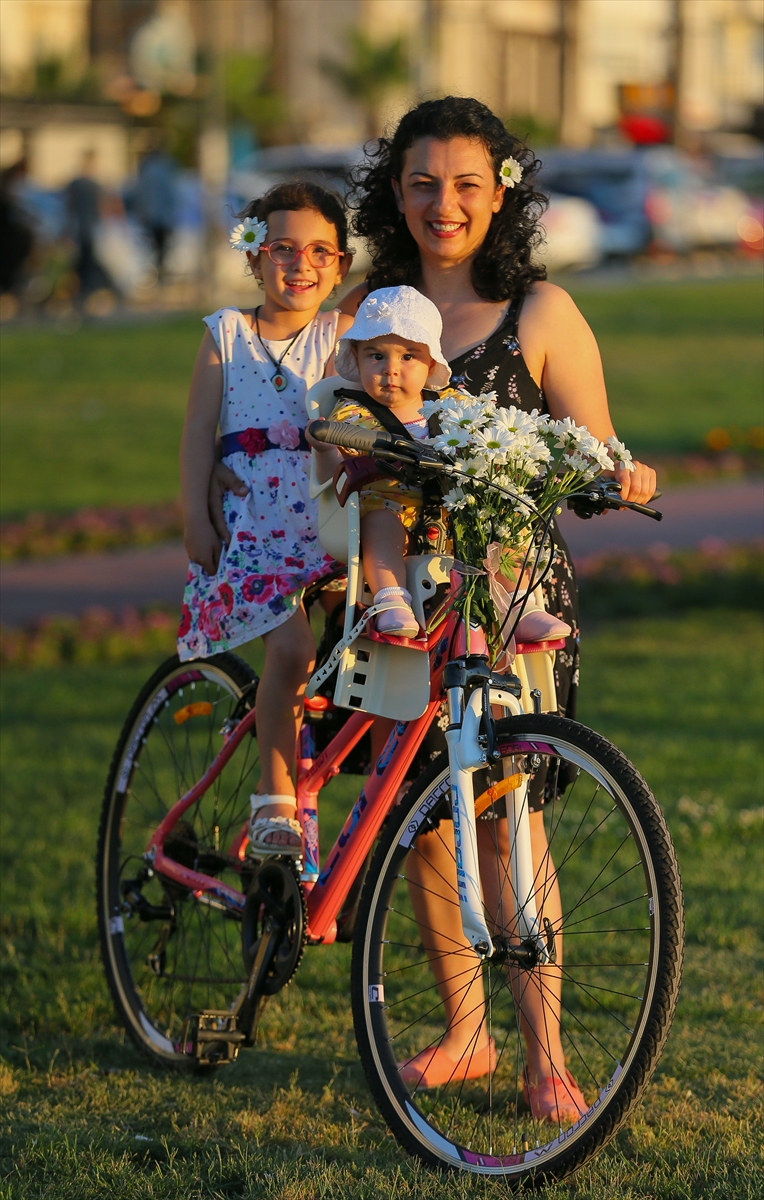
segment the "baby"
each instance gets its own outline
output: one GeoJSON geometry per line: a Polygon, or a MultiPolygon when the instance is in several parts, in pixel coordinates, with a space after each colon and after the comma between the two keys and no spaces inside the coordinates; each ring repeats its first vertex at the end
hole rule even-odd
{"type": "MultiPolygon", "coordinates": [[[[361,303],[353,324],[339,341],[335,367],[344,380],[360,383],[363,390],[342,389],[330,419],[355,424],[373,430],[383,429],[421,440],[428,435],[427,423],[422,414],[423,388],[438,390],[447,385],[451,373],[440,347],[441,317],[434,304],[410,286],[377,289],[361,303]]],[[[416,523],[422,504],[422,490],[397,480],[379,480],[360,491],[362,556],[365,577],[377,603],[394,600],[398,603],[378,615],[376,625],[378,632],[408,638],[415,637],[419,630],[406,586],[404,558],[408,530],[416,523]]],[[[318,456],[318,478],[327,479],[341,459],[335,447],[313,443],[318,456]]]]}

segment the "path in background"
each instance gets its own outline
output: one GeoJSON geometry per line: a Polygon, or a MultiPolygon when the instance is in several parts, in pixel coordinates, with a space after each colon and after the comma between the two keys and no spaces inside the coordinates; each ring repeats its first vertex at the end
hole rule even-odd
{"type": "MultiPolygon", "coordinates": [[[[0,620],[7,626],[25,624],[47,614],[77,615],[96,605],[115,610],[131,605],[142,606],[154,603],[179,606],[188,566],[183,544],[176,542],[153,547],[7,564],[0,569],[0,620]]],[[[764,479],[680,488],[666,493],[656,505],[665,514],[662,523],[626,511],[584,521],[565,511],[559,522],[575,560],[600,551],[645,550],[659,542],[672,548],[691,548],[709,537],[732,543],[747,542],[764,537],[764,479]]]]}

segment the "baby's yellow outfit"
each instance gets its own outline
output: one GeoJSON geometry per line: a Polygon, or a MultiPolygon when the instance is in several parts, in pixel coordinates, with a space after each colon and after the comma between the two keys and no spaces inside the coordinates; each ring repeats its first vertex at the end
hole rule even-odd
{"type": "MultiPolygon", "coordinates": [[[[387,509],[398,514],[405,528],[410,529],[416,524],[421,511],[423,499],[422,489],[395,479],[387,478],[370,483],[360,491],[361,516],[371,511],[387,509]]],[[[345,422],[375,431],[383,430],[383,426],[363,404],[362,399],[351,398],[344,394],[331,412],[329,420],[345,422]]],[[[427,424],[423,417],[420,421],[405,423],[407,429],[417,441],[427,434],[427,424]]],[[[343,449],[341,453],[353,456],[355,451],[343,449]]]]}

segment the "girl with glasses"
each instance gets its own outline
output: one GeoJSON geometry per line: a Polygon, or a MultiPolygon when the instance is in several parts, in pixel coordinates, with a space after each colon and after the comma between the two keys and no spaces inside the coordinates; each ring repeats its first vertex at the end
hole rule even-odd
{"type": "Polygon", "coordinates": [[[302,603],[303,590],[334,566],[317,539],[315,502],[309,498],[309,448],[305,439],[305,393],[323,374],[332,374],[335,341],[353,321],[349,316],[319,310],[351,266],[345,215],[340,199],[313,183],[288,183],[277,186],[249,205],[230,239],[233,248],[244,252],[251,273],[263,288],[263,302],[250,310],[227,306],[204,318],[206,328],[193,371],[181,449],[181,480],[185,542],[190,561],[178,638],[180,660],[209,657],[263,636],[266,660],[259,687],[257,732],[262,766],[260,789],[253,797],[249,850],[258,855],[301,851],[292,770],[305,686],[314,662],[315,644],[302,603]],[[224,522],[213,523],[208,510],[208,489],[215,461],[215,440],[219,428],[223,463],[237,476],[238,486],[224,494],[224,522]]]}

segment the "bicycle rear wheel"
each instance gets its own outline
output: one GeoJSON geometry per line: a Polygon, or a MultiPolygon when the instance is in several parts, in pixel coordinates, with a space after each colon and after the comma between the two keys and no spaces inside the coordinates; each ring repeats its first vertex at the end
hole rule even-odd
{"type": "Polygon", "coordinates": [[[659,806],[635,768],[605,738],[567,719],[541,714],[508,719],[496,725],[503,768],[493,778],[546,771],[546,801],[542,816],[549,850],[534,855],[536,905],[541,916],[557,913],[546,929],[553,934],[557,965],[521,964],[508,953],[520,944],[513,928],[517,907],[506,850],[506,803],[498,800],[478,822],[481,880],[487,922],[497,949],[490,960],[481,964],[462,935],[457,894],[447,756],[437,759],[394,812],[371,866],[361,900],[353,952],[352,993],[356,1037],[370,1088],[393,1133],[406,1149],[430,1164],[502,1178],[513,1185],[562,1177],[583,1164],[605,1144],[627,1118],[653,1073],[672,1021],[681,977],[683,914],[680,879],[672,844],[659,806]],[[587,1110],[575,1121],[536,1119],[524,1094],[524,1071],[531,1042],[550,1065],[556,1004],[566,1062],[584,1095],[587,1110]],[[467,1044],[460,1061],[440,1079],[406,1083],[401,1067],[424,1050],[430,1056],[460,1024],[467,1044]],[[495,1047],[493,1070],[478,1064],[479,1048],[491,1037],[495,1047]],[[446,1020],[445,993],[458,1014],[446,1020]]]}
{"type": "MultiPolygon", "coordinates": [[[[191,1013],[229,1009],[247,975],[242,952],[241,923],[215,907],[214,903],[149,871],[143,855],[156,828],[173,804],[201,777],[222,746],[222,725],[239,707],[238,717],[254,703],[257,679],[246,663],[231,653],[183,664],[176,655],[164,662],[141,690],[121,731],[105,789],[96,861],[98,914],[102,959],[117,1012],[134,1043],[157,1064],[183,1068],[194,1063],[181,1039],[185,1020],[191,1013]]],[[[165,852],[180,862],[242,889],[240,865],[230,849],[250,814],[249,797],[260,779],[256,737],[244,739],[208,792],[186,812],[165,840],[165,852]]]]}

